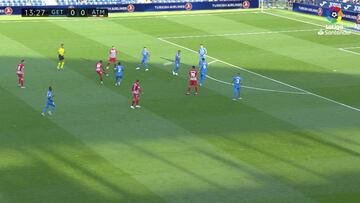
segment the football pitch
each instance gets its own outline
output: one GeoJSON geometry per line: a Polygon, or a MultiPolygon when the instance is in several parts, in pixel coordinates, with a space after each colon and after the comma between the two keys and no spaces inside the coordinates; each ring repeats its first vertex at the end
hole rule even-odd
{"type": "Polygon", "coordinates": [[[113,15],[109,18],[66,19],[62,18],[25,19],[6,17],[0,18],[0,202],[213,202],[258,202],[339,203],[360,202],[360,34],[337,36],[317,35],[322,25],[328,24],[325,19],[278,10],[259,11],[255,10],[240,11],[234,10],[225,12],[162,13],[113,15]],[[198,63],[197,51],[201,42],[208,50],[209,75],[198,96],[185,96],[189,67],[198,63]],[[109,49],[113,44],[120,52],[118,57],[125,67],[124,79],[120,87],[114,87],[114,73],[105,78],[104,85],[100,85],[94,64],[99,60],[106,61],[109,49]],[[53,86],[57,108],[53,116],[40,116],[46,97],[46,90],[49,85],[53,86]],[[131,84],[139,78],[144,93],[141,97],[141,109],[131,109],[131,84]],[[243,77],[242,100],[232,101],[231,78],[238,72],[243,77]],[[150,72],[135,69],[141,58],[140,51],[145,45],[150,51],[150,72]],[[17,87],[16,66],[23,57],[25,61],[25,90],[17,87]],[[61,43],[65,44],[65,69],[57,72],[57,49],[61,43]],[[182,55],[179,76],[171,75],[176,50],[182,50],[182,55]]]}

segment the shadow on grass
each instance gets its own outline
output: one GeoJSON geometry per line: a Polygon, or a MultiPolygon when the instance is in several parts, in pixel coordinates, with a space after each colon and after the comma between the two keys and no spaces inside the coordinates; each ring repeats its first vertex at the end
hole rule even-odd
{"type": "Polygon", "coordinates": [[[0,105],[3,107],[0,111],[0,120],[6,124],[1,126],[0,136],[1,142],[1,151],[5,153],[0,155],[6,159],[0,161],[0,189],[2,198],[9,202],[163,202],[162,199],[120,169],[115,167],[61,127],[56,124],[49,119],[40,117],[39,112],[33,110],[32,107],[19,100],[6,90],[0,87],[1,97],[0,105]]]}
{"type": "MultiPolygon", "coordinates": [[[[127,67],[124,80],[125,87],[119,91],[110,83],[105,84],[104,87],[130,99],[131,95],[128,90],[135,78],[141,78],[149,97],[144,101],[145,109],[210,142],[220,148],[212,139],[216,136],[233,143],[240,147],[244,147],[269,158],[322,178],[329,179],[322,175],[320,171],[315,171],[287,158],[288,154],[278,155],[257,147],[225,136],[229,134],[239,134],[239,137],[250,136],[251,133],[269,133],[279,131],[286,131],[297,138],[288,142],[297,144],[297,139],[327,148],[331,148],[338,153],[342,153],[359,158],[359,152],[345,147],[314,134],[303,133],[299,127],[279,119],[246,103],[235,104],[227,97],[220,94],[215,90],[204,87],[199,97],[189,98],[183,94],[187,84],[186,73],[184,77],[174,78],[170,75],[170,70],[166,70],[159,64],[153,64],[152,70],[148,73],[135,71],[136,62],[127,62],[123,64],[127,67]]],[[[49,144],[59,142],[65,145],[73,146],[76,139],[69,134],[65,140],[50,135],[63,135],[68,133],[60,127],[47,121],[41,125],[31,118],[38,116],[38,112],[33,111],[21,101],[10,93],[9,90],[1,89],[5,93],[1,104],[9,108],[1,110],[1,119],[8,124],[2,131],[2,136],[7,140],[0,144],[4,147],[15,147],[20,150],[24,147],[33,146],[33,142],[38,142],[34,147],[39,148],[49,144]],[[14,128],[11,124],[23,122],[20,126],[14,128]],[[38,134],[37,140],[32,140],[31,134],[38,134]],[[18,121],[14,113],[19,115],[23,118],[18,121]],[[13,106],[22,107],[13,111],[13,106]],[[22,136],[29,135],[29,137],[22,136]]],[[[44,150],[44,152],[65,163],[86,176],[90,179],[118,194],[126,199],[135,199],[139,201],[147,200],[122,190],[112,183],[105,180],[81,166],[53,152],[44,150]]],[[[219,184],[194,173],[187,169],[150,151],[125,141],[129,146],[138,150],[201,181],[218,188],[224,190],[219,184]]],[[[88,78],[90,82],[97,83],[97,76],[94,70],[95,60],[77,60],[71,59],[71,63],[64,70],[70,72],[74,71],[88,78]]],[[[89,191],[74,183],[63,180],[62,184],[69,193],[74,190],[86,190],[79,195],[79,199],[83,196],[89,197],[89,201],[108,198],[91,191],[92,195],[88,196],[89,191]]],[[[249,173],[255,178],[259,178],[259,174],[255,174],[245,168],[240,168],[234,163],[215,155],[202,151],[207,156],[239,170],[249,173]]],[[[53,176],[62,179],[62,175],[52,175],[56,173],[42,164],[40,171],[28,176],[25,172],[28,168],[18,170],[15,174],[23,174],[25,182],[31,182],[31,177],[49,169],[51,174],[47,174],[47,178],[53,176]]],[[[321,126],[329,128],[357,128],[356,121],[337,123],[329,122],[325,119],[321,126]]],[[[13,192],[22,187],[22,184],[3,190],[6,197],[15,201],[22,196],[15,197],[13,192]]],[[[311,75],[317,74],[321,77],[337,80],[339,76],[331,74],[327,75],[312,72],[311,75]]],[[[25,80],[34,80],[30,83],[37,83],[38,77],[31,77],[38,74],[30,69],[25,70],[33,73],[25,80]]],[[[42,59],[28,59],[30,68],[32,63],[42,65],[42,59]]],[[[10,68],[9,62],[16,63],[16,58],[0,60],[10,68]]],[[[13,180],[12,176],[5,178],[3,187],[13,180]]],[[[73,88],[69,82],[63,88],[73,88]]],[[[347,113],[339,115],[346,120],[347,113]]],[[[161,132],[159,136],[165,135],[170,132],[161,132]]],[[[263,184],[272,184],[269,179],[263,184]]],[[[46,189],[37,185],[40,189],[36,192],[46,189]]],[[[343,79],[347,79],[347,75],[342,75],[343,79]]],[[[314,129],[319,124],[314,122],[314,129]]],[[[270,73],[276,75],[276,70],[270,73]]],[[[8,175],[10,170],[3,173],[8,175]]],[[[100,139],[107,139],[107,137],[101,137],[100,139]]],[[[22,197],[35,197],[26,195],[22,197]]],[[[260,94],[257,99],[262,99],[260,94]]],[[[274,138],[274,141],[282,138],[274,138]]],[[[279,76],[283,73],[278,71],[279,76]]],[[[40,194],[34,192],[35,196],[40,194]]],[[[184,74],[187,70],[182,70],[184,74]]],[[[155,194],[152,198],[157,198],[155,194]]]]}

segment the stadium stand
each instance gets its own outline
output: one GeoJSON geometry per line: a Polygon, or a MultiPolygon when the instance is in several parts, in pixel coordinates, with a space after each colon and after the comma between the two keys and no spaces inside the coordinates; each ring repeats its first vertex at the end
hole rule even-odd
{"type": "Polygon", "coordinates": [[[47,5],[45,1],[46,0],[0,0],[0,6],[42,6],[47,5]]]}
{"type": "Polygon", "coordinates": [[[142,1],[136,0],[58,0],[58,5],[104,5],[121,4],[128,4],[143,3],[142,1]]]}

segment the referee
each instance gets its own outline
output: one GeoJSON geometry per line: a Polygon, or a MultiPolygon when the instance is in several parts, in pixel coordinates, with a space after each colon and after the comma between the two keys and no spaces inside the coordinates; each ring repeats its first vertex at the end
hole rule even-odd
{"type": "Polygon", "coordinates": [[[60,47],[57,52],[58,52],[58,57],[59,61],[57,66],[57,70],[59,71],[63,69],[64,67],[64,59],[65,59],[64,57],[65,53],[64,44],[61,44],[60,47]]]}

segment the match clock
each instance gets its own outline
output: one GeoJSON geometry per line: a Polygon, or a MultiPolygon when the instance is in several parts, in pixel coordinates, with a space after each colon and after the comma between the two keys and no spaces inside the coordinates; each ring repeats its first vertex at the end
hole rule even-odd
{"type": "Polygon", "coordinates": [[[38,8],[23,8],[21,11],[22,18],[23,17],[45,17],[49,15],[46,9],[38,8]]]}

